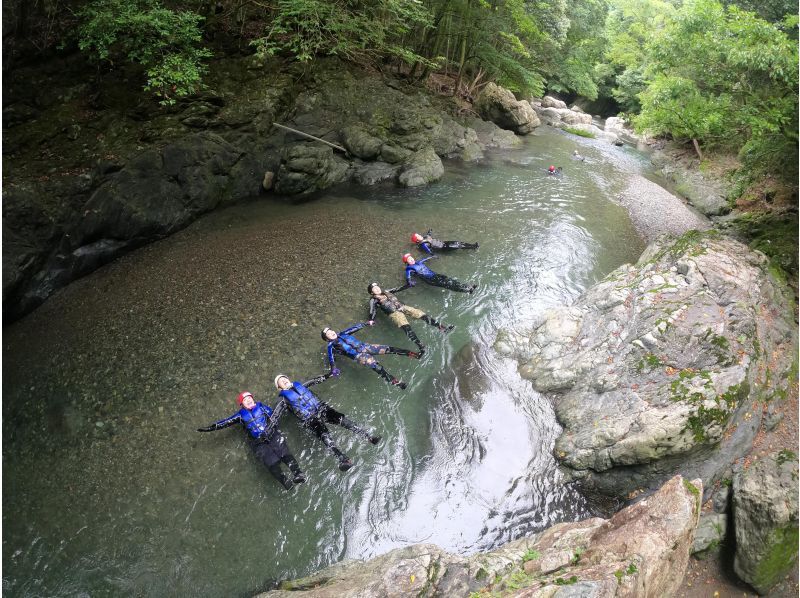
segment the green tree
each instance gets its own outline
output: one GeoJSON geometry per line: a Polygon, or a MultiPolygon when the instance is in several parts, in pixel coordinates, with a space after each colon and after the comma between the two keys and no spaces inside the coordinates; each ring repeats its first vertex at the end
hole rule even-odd
{"type": "Polygon", "coordinates": [[[774,25],[734,6],[724,7],[715,0],[692,0],[687,2],[660,34],[648,44],[647,90],[640,94],[642,112],[634,121],[638,128],[687,140],[692,139],[709,147],[722,147],[741,151],[742,157],[751,168],[797,171],[797,110],[798,60],[796,44],[774,25]]]}
{"type": "Polygon", "coordinates": [[[206,69],[203,61],[211,56],[211,52],[202,45],[201,16],[191,11],[175,11],[162,7],[157,0],[97,0],[86,4],[78,13],[81,23],[78,32],[79,48],[97,60],[113,64],[121,60],[139,64],[145,69],[146,79],[144,89],[153,92],[161,98],[162,103],[173,103],[177,97],[185,96],[198,90],[202,84],[202,76],[206,69]]]}
{"type": "Polygon", "coordinates": [[[386,55],[400,58],[406,62],[425,61],[425,58],[411,51],[402,38],[415,27],[427,28],[430,24],[430,15],[421,2],[414,0],[367,0],[360,2],[349,0],[278,0],[274,5],[269,26],[264,36],[252,42],[259,52],[266,55],[286,54],[300,61],[309,61],[321,55],[335,55],[351,60],[376,59],[386,55]]]}

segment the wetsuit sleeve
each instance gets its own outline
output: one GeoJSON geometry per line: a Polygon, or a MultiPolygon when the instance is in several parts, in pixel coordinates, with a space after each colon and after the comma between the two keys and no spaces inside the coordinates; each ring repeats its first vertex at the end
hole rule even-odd
{"type": "Polygon", "coordinates": [[[330,377],[330,373],[326,374],[323,374],[310,379],[307,381],[303,382],[303,386],[309,387],[321,383],[325,381],[330,377]]]}
{"type": "Polygon", "coordinates": [[[415,272],[414,271],[413,269],[407,266],[405,272],[406,283],[405,287],[412,286],[411,281],[411,274],[415,272]]]}
{"type": "Polygon", "coordinates": [[[281,417],[286,410],[286,401],[282,397],[277,403],[272,413],[269,418],[267,426],[263,434],[263,438],[269,439],[277,429],[281,417]]]}
{"type": "Polygon", "coordinates": [[[342,333],[339,334],[351,334],[359,330],[365,326],[365,323],[361,322],[363,323],[358,323],[340,332],[342,333]]]}
{"type": "Polygon", "coordinates": [[[418,246],[421,250],[430,255],[434,255],[433,254],[430,244],[427,242],[423,242],[418,245],[418,246]]]}
{"type": "Polygon", "coordinates": [[[369,309],[368,320],[375,320],[375,318],[377,311],[377,299],[371,297],[370,302],[369,309]]]}
{"type": "Polygon", "coordinates": [[[393,293],[397,293],[408,289],[411,286],[407,283],[403,285],[402,286],[387,290],[389,291],[387,292],[393,293]]]}
{"type": "Polygon", "coordinates": [[[335,366],[334,352],[333,343],[328,343],[327,350],[327,357],[331,368],[334,368],[335,366]]]}
{"type": "Polygon", "coordinates": [[[237,413],[222,420],[220,420],[208,426],[202,428],[198,428],[197,431],[203,432],[207,432],[214,431],[232,426],[241,421],[241,416],[237,413]]]}

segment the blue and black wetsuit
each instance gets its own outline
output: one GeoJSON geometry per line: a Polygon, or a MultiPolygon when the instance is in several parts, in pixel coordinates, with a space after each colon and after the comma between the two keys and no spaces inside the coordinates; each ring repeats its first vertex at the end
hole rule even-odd
{"type": "Polygon", "coordinates": [[[429,229],[421,241],[417,243],[417,247],[422,251],[430,255],[434,255],[434,251],[447,251],[457,249],[476,249],[479,247],[479,243],[470,243],[459,241],[442,241],[433,237],[432,234],[432,230],[429,229]]]}
{"type": "Polygon", "coordinates": [[[405,275],[407,283],[405,287],[414,285],[411,279],[412,275],[416,275],[421,279],[432,286],[436,286],[459,292],[472,293],[477,285],[468,285],[457,280],[435,272],[434,272],[423,263],[437,256],[430,256],[418,261],[414,264],[407,264],[405,271],[405,275]]]}
{"type": "Polygon", "coordinates": [[[403,355],[419,359],[419,353],[395,347],[365,343],[356,338],[351,334],[364,327],[365,323],[358,323],[338,333],[336,339],[327,343],[327,357],[333,374],[335,369],[335,354],[341,354],[360,364],[370,368],[391,384],[399,386],[402,390],[406,388],[406,384],[388,373],[375,359],[372,355],[394,354],[403,355]]]}
{"type": "Polygon", "coordinates": [[[301,483],[305,481],[305,477],[294,457],[290,452],[285,439],[278,427],[279,414],[273,414],[273,410],[269,406],[257,401],[251,411],[243,407],[233,415],[197,430],[203,432],[219,430],[240,423],[247,429],[250,446],[256,455],[264,464],[273,476],[288,490],[293,486],[293,482],[301,483]],[[288,478],[279,467],[281,462],[287,464],[294,476],[293,480],[288,478]]]}
{"type": "Polygon", "coordinates": [[[275,411],[278,418],[286,407],[301,421],[303,426],[312,431],[338,459],[340,469],[347,470],[353,463],[345,454],[340,451],[331,438],[326,423],[336,424],[352,431],[374,444],[379,443],[380,437],[372,435],[366,430],[317,397],[308,387],[325,381],[330,375],[320,375],[303,383],[294,380],[291,388],[280,391],[275,411]]]}

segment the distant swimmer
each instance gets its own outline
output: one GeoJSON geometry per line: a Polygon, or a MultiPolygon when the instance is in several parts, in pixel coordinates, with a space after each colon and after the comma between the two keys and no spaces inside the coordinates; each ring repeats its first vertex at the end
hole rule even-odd
{"type": "Polygon", "coordinates": [[[228,417],[203,428],[198,428],[198,432],[208,432],[226,428],[241,422],[249,434],[250,445],[254,453],[264,464],[270,472],[283,486],[287,490],[291,488],[294,483],[302,483],[306,481],[305,474],[301,471],[295,458],[290,452],[284,436],[278,428],[278,418],[273,416],[273,410],[268,406],[260,402],[256,402],[251,392],[245,391],[238,396],[239,411],[228,417]],[[293,479],[288,478],[281,469],[280,462],[287,464],[293,475],[293,479]]]}
{"type": "Polygon", "coordinates": [[[383,291],[377,282],[373,282],[368,285],[367,290],[370,295],[369,314],[369,322],[374,322],[379,307],[396,326],[400,327],[405,333],[418,347],[420,354],[424,353],[425,347],[417,336],[409,323],[408,318],[420,319],[443,332],[448,332],[454,326],[447,326],[437,321],[418,308],[406,305],[399,300],[394,294],[408,286],[383,291]]]}
{"type": "Polygon", "coordinates": [[[403,255],[402,259],[406,266],[405,273],[406,281],[406,285],[397,289],[399,291],[416,284],[411,279],[412,275],[416,275],[428,284],[459,292],[473,293],[477,285],[475,284],[469,285],[457,280],[435,272],[426,266],[424,262],[437,257],[435,254],[418,261],[417,262],[409,252],[403,255]]]}
{"type": "Polygon", "coordinates": [[[429,229],[424,236],[417,233],[412,234],[411,241],[417,245],[419,249],[428,254],[433,255],[434,251],[461,249],[477,249],[480,243],[469,243],[461,241],[442,241],[432,236],[432,230],[429,229]]]}
{"type": "Polygon", "coordinates": [[[374,357],[373,355],[396,354],[418,359],[421,357],[420,353],[384,345],[371,344],[365,343],[354,337],[353,333],[364,327],[366,323],[358,323],[338,333],[329,327],[324,328],[321,333],[322,339],[327,342],[327,356],[331,368],[330,373],[334,377],[340,375],[340,371],[335,364],[335,354],[344,355],[359,364],[370,368],[392,385],[405,389],[407,385],[387,372],[374,357]]]}
{"type": "Polygon", "coordinates": [[[562,167],[555,167],[554,165],[550,165],[547,171],[548,176],[549,175],[556,176],[561,176],[562,172],[562,167]]]}
{"type": "Polygon", "coordinates": [[[580,161],[585,161],[585,157],[580,154],[579,154],[578,150],[574,150],[572,155],[573,159],[580,161]]]}
{"type": "Polygon", "coordinates": [[[352,466],[352,462],[336,445],[331,438],[326,423],[336,424],[354,432],[374,444],[380,443],[381,437],[372,434],[320,399],[308,387],[325,381],[331,374],[321,375],[304,382],[294,381],[282,373],[275,377],[274,383],[279,392],[279,399],[275,406],[274,417],[279,419],[287,407],[301,422],[303,426],[316,435],[337,458],[339,462],[339,470],[346,471],[352,466]]]}

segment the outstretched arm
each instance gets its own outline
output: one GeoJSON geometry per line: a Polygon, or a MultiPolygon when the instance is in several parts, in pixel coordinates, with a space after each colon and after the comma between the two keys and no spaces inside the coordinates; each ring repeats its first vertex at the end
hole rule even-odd
{"type": "Polygon", "coordinates": [[[438,257],[438,256],[433,254],[429,256],[424,258],[423,259],[418,261],[417,263],[421,264],[431,259],[439,258],[438,257]]]}
{"type": "Polygon", "coordinates": [[[197,431],[202,432],[207,432],[214,431],[225,428],[229,427],[241,421],[241,416],[237,413],[222,420],[220,420],[208,426],[202,428],[198,428],[197,431]]]}
{"type": "Polygon", "coordinates": [[[377,308],[378,300],[374,297],[370,299],[368,318],[369,321],[374,321],[377,312],[377,308]]]}
{"type": "Polygon", "coordinates": [[[420,243],[419,242],[418,246],[421,250],[430,255],[434,255],[433,254],[430,244],[426,241],[424,241],[420,243]]]}
{"type": "Polygon", "coordinates": [[[267,426],[263,434],[263,438],[269,439],[277,428],[281,417],[286,411],[286,400],[282,398],[277,402],[272,414],[269,418],[267,426]]]}
{"type": "Polygon", "coordinates": [[[327,380],[331,376],[330,372],[326,374],[323,374],[310,379],[307,381],[303,382],[303,386],[309,387],[314,385],[319,384],[327,380]]]}
{"type": "Polygon", "coordinates": [[[359,330],[365,326],[365,322],[362,322],[355,324],[343,330],[340,334],[351,334],[359,330]]]}
{"type": "Polygon", "coordinates": [[[388,292],[393,293],[397,293],[408,289],[411,285],[407,283],[403,285],[392,289],[389,289],[388,292]]]}

